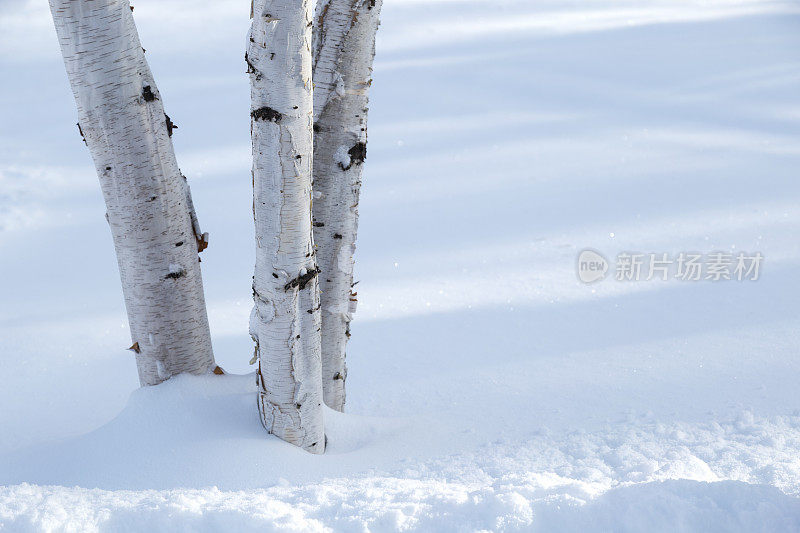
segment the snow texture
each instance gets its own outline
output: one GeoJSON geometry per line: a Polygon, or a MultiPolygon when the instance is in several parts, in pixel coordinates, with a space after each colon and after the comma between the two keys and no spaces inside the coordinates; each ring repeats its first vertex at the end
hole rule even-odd
{"type": "Polygon", "coordinates": [[[351,158],[348,152],[349,147],[345,146],[339,146],[339,148],[334,152],[333,157],[334,162],[342,166],[340,167],[346,168],[351,166],[351,158]]]}
{"type": "Polygon", "coordinates": [[[180,126],[172,137],[200,219],[215,238],[202,261],[216,361],[232,375],[183,376],[139,390],[114,253],[94,168],[75,126],[76,114],[46,3],[30,1],[0,5],[0,71],[10,82],[0,87],[0,334],[0,531],[472,531],[800,531],[800,309],[797,305],[800,219],[800,11],[796,4],[769,0],[536,2],[525,0],[395,0],[384,4],[370,99],[369,160],[364,169],[356,273],[359,304],[348,349],[347,414],[324,411],[329,450],[316,457],[264,433],[256,408],[248,324],[254,259],[249,127],[250,95],[242,58],[250,5],[224,0],[199,11],[182,0],[137,0],[135,15],[143,44],[171,118],[180,126]],[[766,259],[757,282],[601,281],[587,286],[576,279],[575,258],[588,247],[612,260],[619,252],[761,252],[766,259]]]}

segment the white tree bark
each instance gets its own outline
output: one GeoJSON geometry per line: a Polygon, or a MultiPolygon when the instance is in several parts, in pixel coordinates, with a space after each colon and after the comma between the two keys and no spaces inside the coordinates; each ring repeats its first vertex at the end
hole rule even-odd
{"type": "Polygon", "coordinates": [[[311,0],[256,0],[253,4],[253,17],[246,58],[251,81],[254,208],[256,235],[256,263],[253,287],[255,304],[250,321],[250,332],[255,342],[258,359],[258,403],[262,421],[268,431],[312,453],[323,453],[325,448],[322,408],[318,272],[312,237],[311,216],[311,171],[313,148],[313,103],[311,73],[311,0]]]}
{"type": "Polygon", "coordinates": [[[382,0],[319,0],[315,14],[313,79],[315,84],[314,103],[315,126],[314,149],[314,237],[318,251],[322,315],[322,372],[324,401],[330,408],[344,411],[346,378],[345,351],[350,332],[349,325],[356,308],[357,295],[353,290],[353,261],[358,221],[358,206],[363,164],[366,157],[368,97],[382,0]]]}
{"type": "Polygon", "coordinates": [[[79,126],[94,160],[107,208],[107,217],[116,250],[131,333],[141,385],[154,385],[180,373],[206,373],[215,368],[205,304],[198,255],[207,242],[197,223],[187,182],[180,172],[175,157],[162,102],[142,49],[128,0],[49,0],[68,76],[78,108],[79,126]]]}

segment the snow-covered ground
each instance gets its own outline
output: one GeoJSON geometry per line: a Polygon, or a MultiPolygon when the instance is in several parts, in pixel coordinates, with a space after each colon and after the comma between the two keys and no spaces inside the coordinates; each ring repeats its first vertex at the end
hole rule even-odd
{"type": "Polygon", "coordinates": [[[179,127],[173,140],[212,246],[201,256],[217,361],[235,376],[180,377],[155,388],[138,389],[115,259],[96,177],[75,125],[76,115],[45,1],[0,1],[0,426],[0,530],[15,531],[527,530],[544,531],[799,531],[800,527],[800,60],[800,3],[763,0],[646,1],[386,0],[372,92],[369,154],[364,182],[357,266],[359,307],[349,348],[348,414],[327,413],[329,452],[313,457],[263,433],[256,413],[247,326],[253,258],[247,86],[243,57],[249,2],[241,1],[138,0],[135,4],[140,33],[170,115],[179,127]],[[620,252],[667,253],[762,253],[758,281],[615,281],[612,263],[620,252]],[[587,286],[576,277],[576,257],[585,247],[597,250],[612,262],[609,278],[587,286]]]}

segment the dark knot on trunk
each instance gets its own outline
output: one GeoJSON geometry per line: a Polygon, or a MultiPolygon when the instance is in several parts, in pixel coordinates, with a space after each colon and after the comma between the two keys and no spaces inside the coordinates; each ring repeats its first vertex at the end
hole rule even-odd
{"type": "Polygon", "coordinates": [[[275,122],[276,124],[281,122],[282,118],[282,114],[274,109],[265,106],[252,111],[250,116],[256,121],[260,120],[269,121],[275,122]]]}

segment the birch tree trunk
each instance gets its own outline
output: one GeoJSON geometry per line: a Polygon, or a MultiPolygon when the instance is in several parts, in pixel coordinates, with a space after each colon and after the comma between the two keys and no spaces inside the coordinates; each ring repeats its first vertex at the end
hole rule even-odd
{"type": "Polygon", "coordinates": [[[347,370],[345,363],[346,344],[350,334],[349,324],[356,309],[357,294],[353,290],[353,261],[358,221],[358,206],[363,164],[366,157],[368,100],[377,31],[382,0],[319,0],[315,14],[313,79],[315,84],[314,103],[315,126],[314,149],[314,205],[314,238],[318,248],[322,315],[322,368],[324,401],[330,408],[344,411],[347,370]]]}
{"type": "Polygon", "coordinates": [[[165,115],[160,96],[144,55],[127,0],[50,0],[50,5],[68,76],[78,108],[79,126],[94,160],[107,208],[107,218],[114,242],[141,385],[154,385],[180,373],[206,373],[215,368],[203,291],[198,254],[207,244],[206,235],[201,232],[193,209],[189,187],[177,164],[170,137],[172,124],[165,115]]]}
{"type": "Polygon", "coordinates": [[[256,241],[256,263],[253,287],[255,304],[250,318],[250,332],[256,344],[259,412],[264,425],[269,432],[312,453],[323,453],[325,448],[322,408],[318,271],[312,237],[311,216],[311,171],[313,147],[313,127],[310,32],[311,0],[256,0],[253,4],[253,17],[246,57],[251,85],[251,127],[253,154],[254,213],[256,241]]]}

